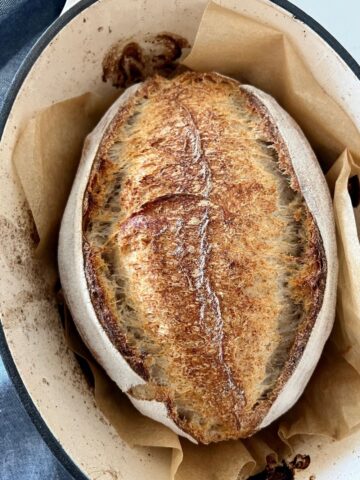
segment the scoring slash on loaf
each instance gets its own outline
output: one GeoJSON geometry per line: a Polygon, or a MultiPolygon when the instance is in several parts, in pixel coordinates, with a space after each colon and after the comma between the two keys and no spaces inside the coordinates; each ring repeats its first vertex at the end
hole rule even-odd
{"type": "Polygon", "coordinates": [[[113,105],[86,140],[81,161],[61,226],[59,250],[60,276],[66,299],[80,333],[95,357],[140,412],[164,424],[191,441],[204,443],[247,437],[269,424],[291,407],[302,393],[318,361],[333,324],[337,274],[336,245],[331,201],[326,183],[313,151],[298,126],[273,98],[258,90],[216,73],[186,72],[171,80],[155,77],[128,89],[113,105]]]}

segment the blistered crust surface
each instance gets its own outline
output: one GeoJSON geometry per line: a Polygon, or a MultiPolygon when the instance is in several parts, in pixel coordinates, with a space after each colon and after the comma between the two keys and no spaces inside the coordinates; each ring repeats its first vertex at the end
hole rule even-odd
{"type": "Polygon", "coordinates": [[[104,136],[96,156],[84,198],[83,249],[86,275],[93,307],[109,338],[135,371],[148,382],[127,392],[138,400],[156,400],[166,403],[169,414],[180,428],[203,443],[247,436],[254,432],[294,370],[305,347],[322,302],[326,273],[326,262],[318,229],[302,195],[284,142],[260,101],[236,82],[216,74],[186,73],[171,81],[156,77],[146,82],[117,114],[104,136]]]}

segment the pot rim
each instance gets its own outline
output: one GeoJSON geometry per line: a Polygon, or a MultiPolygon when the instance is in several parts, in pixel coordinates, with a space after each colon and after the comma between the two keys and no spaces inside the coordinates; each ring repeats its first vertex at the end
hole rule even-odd
{"type": "MultiPolygon", "coordinates": [[[[20,400],[39,433],[55,457],[75,480],[89,480],[88,478],[66,452],[49,428],[31,398],[18,371],[9,348],[2,325],[0,320],[0,353],[5,367],[20,400]]],[[[0,111],[0,141],[1,141],[5,126],[18,92],[32,67],[42,52],[56,35],[75,17],[98,0],[81,0],[54,21],[41,36],[24,59],[11,84],[5,97],[3,105],[0,111]]],[[[350,54],[329,32],[310,16],[287,0],[270,0],[270,2],[282,8],[292,14],[294,18],[304,23],[322,38],[343,60],[360,81],[360,66],[350,54]]]]}

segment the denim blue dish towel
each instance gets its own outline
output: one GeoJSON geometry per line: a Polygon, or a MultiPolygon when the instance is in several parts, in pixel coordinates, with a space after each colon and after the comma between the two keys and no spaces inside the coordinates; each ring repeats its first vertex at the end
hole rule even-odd
{"type": "MultiPolygon", "coordinates": [[[[57,461],[42,439],[33,425],[18,398],[0,358],[0,480],[71,480],[72,478],[57,461]]],[[[66,0],[0,0],[0,111],[3,105],[5,96],[10,86],[16,72],[23,60],[41,33],[58,17],[66,0]]]]}

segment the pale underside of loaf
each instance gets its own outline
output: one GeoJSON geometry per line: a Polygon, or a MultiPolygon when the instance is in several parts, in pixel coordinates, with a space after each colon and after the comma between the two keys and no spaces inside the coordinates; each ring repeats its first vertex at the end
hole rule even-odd
{"type": "Polygon", "coordinates": [[[170,81],[158,77],[145,82],[118,112],[105,132],[95,158],[84,197],[83,230],[84,266],[92,304],[99,320],[112,342],[133,369],[146,382],[130,388],[127,393],[136,399],[164,402],[170,416],[179,428],[203,443],[248,436],[257,429],[293,372],[301,357],[322,304],[326,281],[327,264],[319,229],[307,206],[292,167],[287,147],[263,106],[254,95],[236,82],[216,74],[186,73],[170,81]]]}

